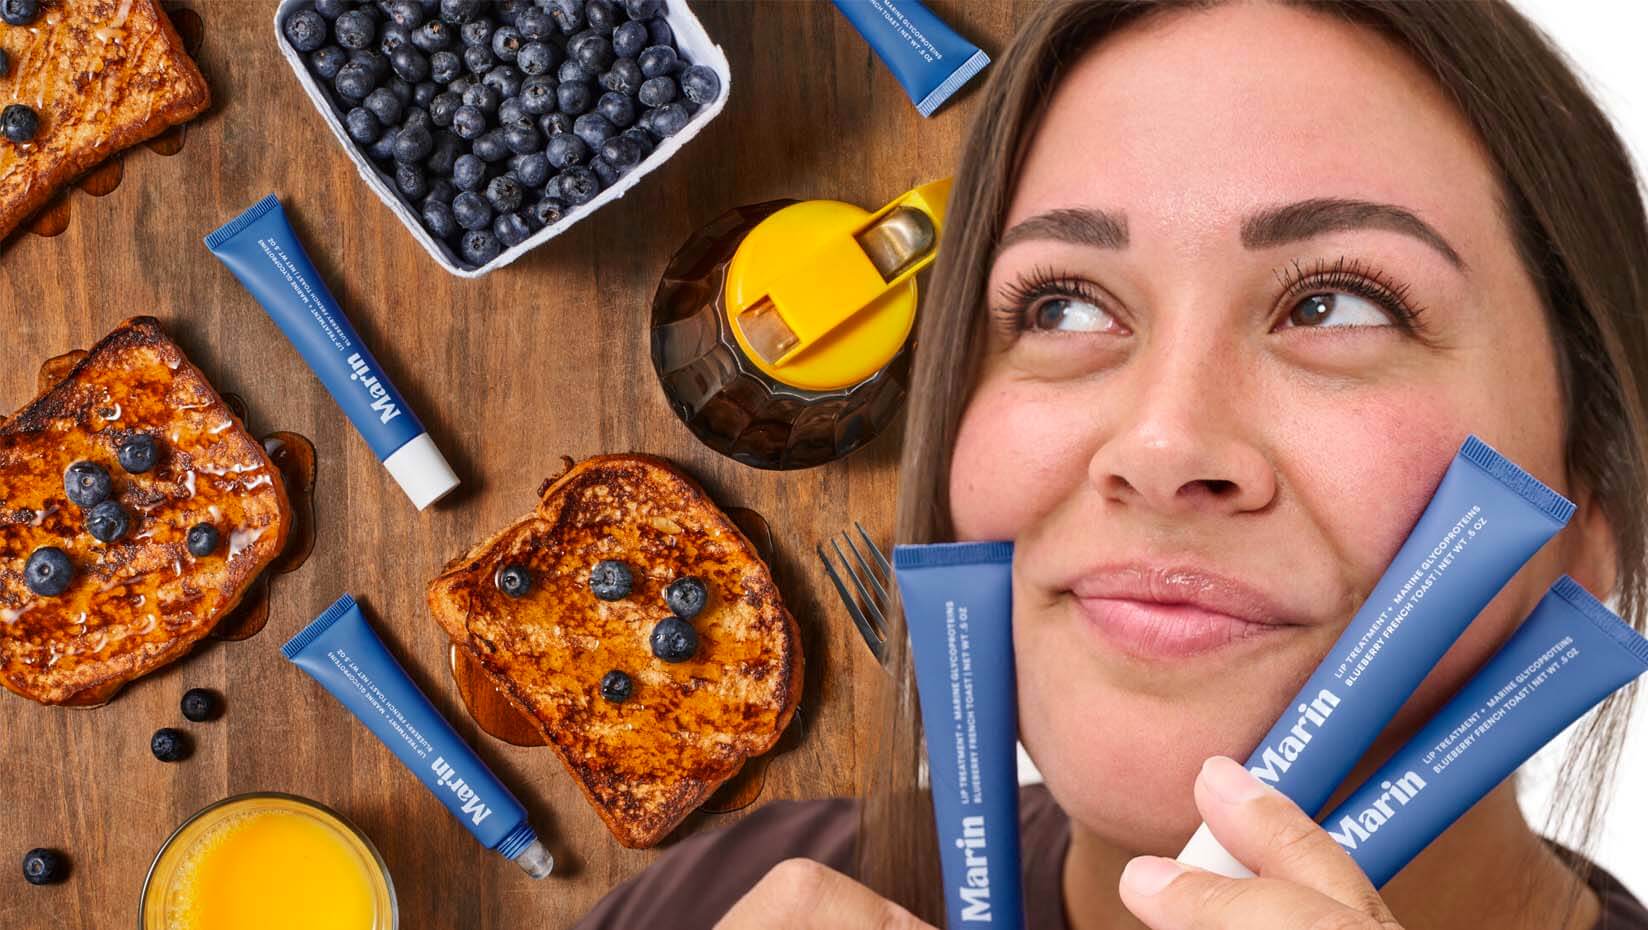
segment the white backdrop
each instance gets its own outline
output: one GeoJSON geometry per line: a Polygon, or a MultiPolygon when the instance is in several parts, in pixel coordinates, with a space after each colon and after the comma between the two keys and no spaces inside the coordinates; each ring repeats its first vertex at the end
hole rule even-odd
{"type": "MultiPolygon", "coordinates": [[[[1648,36],[1648,3],[1643,0],[1512,0],[1515,4],[1540,25],[1568,54],[1619,127],[1634,153],[1640,185],[1647,178],[1648,154],[1648,56],[1641,47],[1648,36]]],[[[1596,849],[1596,859],[1642,899],[1648,900],[1648,689],[1641,688],[1624,757],[1616,772],[1610,813],[1596,849]]],[[[1570,736],[1565,733],[1522,769],[1519,797],[1530,822],[1537,827],[1544,823],[1551,806],[1551,790],[1556,768],[1570,736]]],[[[1040,776],[1020,746],[1019,775],[1021,783],[1040,782],[1040,776]]]]}

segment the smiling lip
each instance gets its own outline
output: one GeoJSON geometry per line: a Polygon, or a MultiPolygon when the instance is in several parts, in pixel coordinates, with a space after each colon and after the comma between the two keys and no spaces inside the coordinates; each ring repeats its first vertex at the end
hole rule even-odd
{"type": "Polygon", "coordinates": [[[1304,622],[1266,595],[1231,578],[1191,568],[1127,564],[1101,567],[1084,575],[1070,587],[1084,620],[1107,647],[1141,659],[1175,659],[1205,654],[1257,636],[1263,636],[1304,622]]]}

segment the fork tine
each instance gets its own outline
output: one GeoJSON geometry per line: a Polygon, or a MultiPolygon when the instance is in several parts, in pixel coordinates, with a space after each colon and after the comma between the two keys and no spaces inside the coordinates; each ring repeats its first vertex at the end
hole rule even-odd
{"type": "Polygon", "coordinates": [[[822,545],[818,544],[815,549],[824,565],[825,569],[866,644],[879,662],[884,660],[884,645],[881,637],[873,627],[845,585],[823,549],[822,545]]]}
{"type": "Polygon", "coordinates": [[[848,577],[860,595],[867,614],[873,618],[879,639],[885,639],[887,623],[879,605],[856,572],[840,546],[839,540],[832,538],[832,545],[838,558],[847,572],[848,577]]]}
{"type": "Polygon", "coordinates": [[[869,549],[875,562],[880,570],[881,576],[884,582],[890,584],[892,573],[891,564],[876,545],[868,533],[858,521],[854,521],[855,527],[869,549]]]}
{"type": "Polygon", "coordinates": [[[875,590],[876,596],[875,604],[879,613],[885,614],[885,605],[891,603],[887,591],[877,574],[866,561],[850,535],[843,533],[856,561],[861,568],[875,590]]]}

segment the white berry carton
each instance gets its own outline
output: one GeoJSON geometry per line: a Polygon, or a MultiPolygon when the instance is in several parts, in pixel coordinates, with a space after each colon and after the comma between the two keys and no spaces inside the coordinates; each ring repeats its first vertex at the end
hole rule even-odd
{"type": "Polygon", "coordinates": [[[423,248],[449,273],[464,278],[477,278],[506,265],[553,238],[608,203],[621,198],[643,178],[673,156],[721,112],[731,89],[731,72],[723,48],[713,42],[684,0],[665,0],[664,16],[673,33],[677,50],[687,62],[709,66],[720,78],[721,92],[714,101],[699,108],[682,130],[660,142],[651,154],[588,203],[568,210],[560,221],[538,231],[518,245],[506,249],[485,265],[470,268],[457,254],[427,231],[415,207],[402,199],[391,176],[382,171],[348,136],[341,119],[299,52],[293,48],[283,32],[284,21],[293,13],[313,6],[313,0],[280,0],[273,22],[278,45],[316,109],[372,191],[382,200],[423,248]]]}

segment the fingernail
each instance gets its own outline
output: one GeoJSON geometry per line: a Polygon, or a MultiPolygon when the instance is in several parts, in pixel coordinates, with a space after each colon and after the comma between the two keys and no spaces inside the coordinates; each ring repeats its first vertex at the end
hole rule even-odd
{"type": "Polygon", "coordinates": [[[1244,767],[1228,757],[1214,756],[1205,760],[1200,776],[1211,791],[1226,803],[1239,804],[1253,800],[1266,793],[1266,787],[1261,783],[1244,767]]]}
{"type": "Polygon", "coordinates": [[[1122,883],[1135,893],[1142,896],[1153,896],[1163,890],[1168,884],[1185,871],[1184,867],[1174,860],[1160,857],[1144,856],[1131,859],[1122,873],[1122,883]]]}

